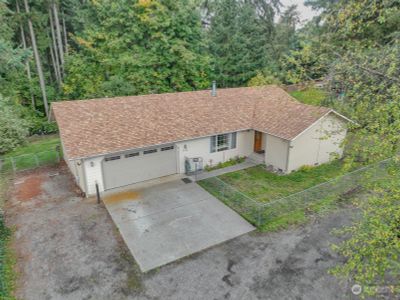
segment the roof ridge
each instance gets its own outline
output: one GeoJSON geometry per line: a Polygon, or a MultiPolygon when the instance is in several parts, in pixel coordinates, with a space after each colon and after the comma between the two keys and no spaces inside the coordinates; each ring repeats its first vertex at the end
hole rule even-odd
{"type": "MultiPolygon", "coordinates": [[[[203,90],[181,91],[170,92],[160,93],[155,93],[143,94],[133,95],[117,96],[107,97],[109,96],[95,98],[77,99],[71,99],[51,102],[53,103],[50,104],[78,102],[85,102],[101,100],[117,100],[119,99],[124,100],[124,98],[147,97],[158,96],[162,96],[184,94],[208,92],[212,89],[201,89],[203,90]]],[[[218,88],[216,92],[221,91],[245,89],[252,89],[256,90],[268,88],[275,88],[280,89],[284,91],[284,89],[277,85],[272,84],[270,85],[259,86],[245,87],[232,87],[218,88]]],[[[216,96],[218,98],[218,92],[216,96]]],[[[210,95],[211,97],[211,92],[210,95]]]]}

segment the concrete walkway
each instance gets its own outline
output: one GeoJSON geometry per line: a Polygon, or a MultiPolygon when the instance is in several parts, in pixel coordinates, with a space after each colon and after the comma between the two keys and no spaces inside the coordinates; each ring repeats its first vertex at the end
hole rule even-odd
{"type": "Polygon", "coordinates": [[[243,162],[235,165],[219,169],[212,171],[205,171],[202,173],[195,175],[197,176],[192,175],[191,177],[197,180],[197,181],[217,176],[224,174],[241,170],[256,166],[257,165],[256,163],[249,160],[247,160],[243,162]]]}

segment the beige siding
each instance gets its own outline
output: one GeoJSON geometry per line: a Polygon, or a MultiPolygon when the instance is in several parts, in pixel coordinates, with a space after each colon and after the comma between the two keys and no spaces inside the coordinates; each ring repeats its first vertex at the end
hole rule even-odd
{"type": "Polygon", "coordinates": [[[185,158],[201,157],[203,160],[203,165],[206,166],[207,165],[212,166],[238,156],[249,156],[253,152],[254,138],[254,130],[246,130],[244,131],[237,132],[237,144],[235,149],[211,153],[210,150],[210,137],[199,138],[182,142],[176,143],[177,148],[178,162],[178,173],[185,173],[185,158]]]}
{"type": "Polygon", "coordinates": [[[63,144],[61,139],[61,145],[63,152],[63,158],[72,174],[74,178],[76,183],[80,188],[83,191],[85,191],[85,179],[83,170],[82,161],[80,160],[70,160],[67,155],[63,144]]]}
{"type": "Polygon", "coordinates": [[[69,160],[69,159],[65,150],[64,144],[63,143],[61,138],[61,145],[63,154],[63,158],[70,170],[73,175],[74,175],[74,176],[76,180],[76,171],[73,164],[73,161],[69,160]]]}
{"type": "Polygon", "coordinates": [[[265,159],[266,165],[271,165],[276,169],[280,169],[284,172],[286,172],[287,164],[287,158],[289,147],[289,141],[267,134],[266,133],[264,142],[265,144],[265,159]]]}
{"type": "Polygon", "coordinates": [[[102,162],[102,161],[104,157],[94,157],[96,158],[91,158],[85,159],[83,164],[84,168],[84,171],[86,179],[86,186],[87,190],[85,191],[88,195],[92,195],[96,193],[95,185],[96,181],[98,183],[100,192],[104,191],[103,179],[102,162]]]}
{"type": "Polygon", "coordinates": [[[320,146],[318,160],[319,164],[327,162],[336,157],[341,157],[343,154],[343,142],[345,138],[347,133],[347,129],[346,122],[342,119],[332,114],[326,117],[321,123],[322,133],[321,132],[322,138],[320,142],[320,146]]]}
{"type": "Polygon", "coordinates": [[[76,182],[81,189],[81,190],[85,192],[86,191],[85,180],[85,174],[83,168],[83,161],[81,160],[76,160],[74,161],[73,161],[76,172],[76,182]]]}
{"type": "Polygon", "coordinates": [[[346,122],[333,114],[331,114],[323,118],[292,141],[289,158],[289,165],[288,170],[289,172],[297,169],[305,165],[310,165],[312,166],[328,162],[335,157],[335,152],[339,157],[343,155],[342,143],[346,135],[346,122]]]}

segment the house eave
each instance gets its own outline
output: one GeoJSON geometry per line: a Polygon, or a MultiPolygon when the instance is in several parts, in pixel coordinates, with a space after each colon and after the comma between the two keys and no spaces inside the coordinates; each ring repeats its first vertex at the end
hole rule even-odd
{"type": "Polygon", "coordinates": [[[74,161],[72,160],[86,159],[99,157],[111,154],[115,154],[127,152],[127,151],[140,150],[146,149],[154,147],[159,147],[164,145],[180,143],[183,142],[193,140],[210,137],[216,135],[224,134],[234,132],[238,132],[250,130],[255,130],[251,128],[243,128],[245,129],[234,130],[222,132],[219,132],[206,135],[193,137],[185,139],[172,141],[165,142],[157,144],[145,145],[133,148],[129,148],[120,150],[113,152],[107,152],[86,156],[82,156],[70,158],[67,160],[74,161]]]}

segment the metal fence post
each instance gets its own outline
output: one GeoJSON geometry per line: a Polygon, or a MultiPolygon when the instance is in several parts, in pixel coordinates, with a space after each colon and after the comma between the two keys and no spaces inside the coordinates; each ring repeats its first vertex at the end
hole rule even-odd
{"type": "Polygon", "coordinates": [[[34,155],[34,158],[36,163],[36,167],[40,166],[39,165],[39,160],[37,155],[36,154],[32,154],[34,155]]]}
{"type": "Polygon", "coordinates": [[[14,160],[13,157],[10,157],[11,162],[13,171],[15,174],[16,170],[16,165],[14,160]]]}
{"type": "Polygon", "coordinates": [[[56,150],[57,162],[59,163],[61,159],[61,149],[60,145],[57,145],[55,149],[56,150]]]}

